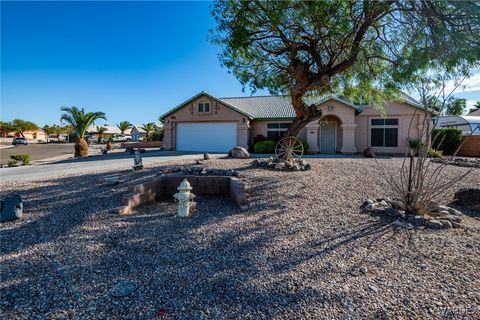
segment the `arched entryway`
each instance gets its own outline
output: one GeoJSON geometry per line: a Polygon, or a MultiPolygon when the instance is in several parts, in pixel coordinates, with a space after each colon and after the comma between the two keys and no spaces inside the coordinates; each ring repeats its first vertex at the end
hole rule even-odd
{"type": "Polygon", "coordinates": [[[328,115],[321,118],[318,122],[319,128],[318,132],[319,152],[328,154],[329,153],[337,153],[341,151],[342,143],[342,133],[341,120],[337,117],[332,115],[328,115]]]}

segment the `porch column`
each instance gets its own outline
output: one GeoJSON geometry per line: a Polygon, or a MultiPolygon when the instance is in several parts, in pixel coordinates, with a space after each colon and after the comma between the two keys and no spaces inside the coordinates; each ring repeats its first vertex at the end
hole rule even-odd
{"type": "Polygon", "coordinates": [[[309,146],[309,152],[313,153],[317,153],[319,152],[318,133],[319,127],[319,123],[316,121],[312,122],[311,122],[306,125],[307,135],[307,142],[309,146]]]}
{"type": "Polygon", "coordinates": [[[343,123],[345,124],[341,124],[343,134],[342,135],[342,143],[341,152],[344,153],[356,153],[355,142],[355,129],[357,125],[358,124],[350,123],[343,123]]]}
{"type": "Polygon", "coordinates": [[[246,148],[248,151],[249,145],[248,147],[249,140],[248,142],[249,135],[249,131],[250,127],[248,119],[244,121],[246,122],[239,122],[237,125],[237,141],[236,145],[242,147],[246,148]]]}
{"type": "Polygon", "coordinates": [[[164,134],[162,146],[164,150],[172,150],[173,148],[173,126],[169,123],[165,123],[163,129],[164,134]]]}

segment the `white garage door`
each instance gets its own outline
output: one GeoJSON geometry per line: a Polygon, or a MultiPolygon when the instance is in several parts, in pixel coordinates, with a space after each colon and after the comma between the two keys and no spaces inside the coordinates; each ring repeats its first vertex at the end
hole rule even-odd
{"type": "Polygon", "coordinates": [[[217,122],[213,123],[178,123],[176,129],[176,151],[190,151],[213,152],[227,152],[236,145],[236,122],[217,122]]]}

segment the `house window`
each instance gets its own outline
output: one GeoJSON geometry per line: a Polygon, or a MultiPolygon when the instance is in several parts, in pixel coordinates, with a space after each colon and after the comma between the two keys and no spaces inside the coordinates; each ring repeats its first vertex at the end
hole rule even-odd
{"type": "Polygon", "coordinates": [[[210,104],[207,102],[200,102],[198,105],[198,112],[201,113],[209,113],[210,111],[210,104]]]}
{"type": "Polygon", "coordinates": [[[292,123],[268,123],[267,126],[267,138],[270,139],[274,140],[278,140],[284,137],[286,132],[290,127],[292,123]]]}
{"type": "Polygon", "coordinates": [[[371,119],[371,141],[370,145],[373,147],[398,147],[398,119],[371,119]]]}

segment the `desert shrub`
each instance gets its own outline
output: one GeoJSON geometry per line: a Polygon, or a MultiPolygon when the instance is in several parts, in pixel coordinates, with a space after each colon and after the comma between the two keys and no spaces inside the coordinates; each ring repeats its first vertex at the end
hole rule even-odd
{"type": "Polygon", "coordinates": [[[257,153],[265,153],[269,154],[274,153],[276,142],[272,140],[261,140],[263,141],[258,141],[258,142],[254,144],[254,152],[257,153]]]}
{"type": "Polygon", "coordinates": [[[434,149],[430,149],[427,154],[428,157],[431,158],[442,158],[442,156],[441,152],[438,152],[440,151],[434,149]]]}
{"type": "Polygon", "coordinates": [[[22,162],[23,165],[29,165],[30,161],[30,156],[27,154],[19,154],[17,155],[11,155],[10,158],[15,161],[20,162],[22,162]]]}
{"type": "Polygon", "coordinates": [[[10,160],[9,162],[8,160],[7,166],[10,167],[18,167],[19,165],[18,166],[18,161],[14,160],[10,160]]]}
{"type": "Polygon", "coordinates": [[[432,132],[432,148],[438,150],[442,150],[444,155],[450,155],[454,154],[460,145],[463,135],[461,129],[451,128],[443,128],[441,129],[434,129],[432,132]]]}
{"type": "Polygon", "coordinates": [[[253,139],[254,146],[257,142],[268,140],[269,140],[268,138],[261,134],[256,135],[253,139]]]}

